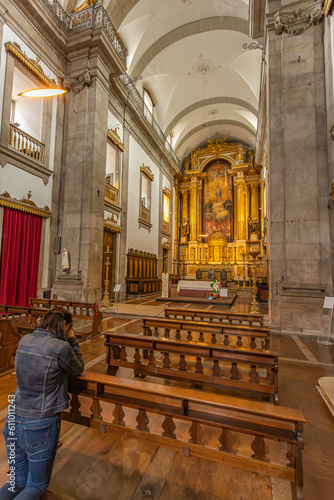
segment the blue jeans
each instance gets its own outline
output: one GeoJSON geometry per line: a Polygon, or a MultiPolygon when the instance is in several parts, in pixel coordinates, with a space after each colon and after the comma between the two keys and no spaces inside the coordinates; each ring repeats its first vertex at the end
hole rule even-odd
{"type": "Polygon", "coordinates": [[[37,500],[42,499],[50,482],[52,471],[57,449],[60,429],[60,413],[50,417],[38,418],[29,418],[16,416],[12,419],[8,417],[3,432],[6,442],[7,453],[10,473],[9,479],[5,485],[0,489],[0,500],[10,500],[14,498],[18,500],[37,500]]]}

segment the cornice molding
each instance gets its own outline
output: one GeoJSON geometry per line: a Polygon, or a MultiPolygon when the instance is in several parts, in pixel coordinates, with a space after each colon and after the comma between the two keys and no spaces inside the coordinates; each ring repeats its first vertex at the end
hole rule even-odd
{"type": "Polygon", "coordinates": [[[121,140],[120,136],[118,135],[117,130],[118,127],[115,127],[115,129],[109,129],[107,133],[108,138],[123,152],[124,152],[125,148],[124,144],[121,140]]]}
{"type": "Polygon", "coordinates": [[[277,33],[280,34],[284,31],[291,35],[297,35],[301,34],[306,30],[319,22],[323,15],[323,1],[319,0],[312,2],[303,0],[301,1],[292,3],[286,5],[277,12],[274,16],[274,26],[277,33]]]}
{"type": "Polygon", "coordinates": [[[17,199],[11,197],[8,192],[3,192],[5,193],[0,194],[0,206],[1,206],[21,211],[42,217],[49,218],[51,214],[50,209],[46,206],[42,208],[37,207],[35,203],[30,199],[31,195],[30,190],[26,199],[17,200],[17,199]]]}

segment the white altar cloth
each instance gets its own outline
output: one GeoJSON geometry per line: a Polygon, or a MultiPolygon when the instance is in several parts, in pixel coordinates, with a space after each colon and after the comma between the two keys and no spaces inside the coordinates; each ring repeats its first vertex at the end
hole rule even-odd
{"type": "Polygon", "coordinates": [[[182,290],[203,290],[208,292],[212,292],[213,288],[211,286],[212,281],[196,281],[184,280],[180,280],[178,283],[177,291],[179,292],[182,290]]]}

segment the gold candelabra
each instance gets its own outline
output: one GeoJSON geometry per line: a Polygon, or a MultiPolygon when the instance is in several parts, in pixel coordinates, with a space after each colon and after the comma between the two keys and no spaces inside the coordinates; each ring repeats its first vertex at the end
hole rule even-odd
{"type": "Polygon", "coordinates": [[[109,268],[111,264],[109,260],[109,256],[111,253],[109,249],[109,246],[107,246],[107,251],[103,253],[107,254],[106,255],[105,268],[105,275],[104,286],[105,288],[101,304],[102,306],[107,307],[111,305],[109,294],[109,282],[110,284],[109,275],[109,268]]]}
{"type": "Polygon", "coordinates": [[[252,257],[253,258],[252,269],[252,301],[250,314],[257,314],[260,312],[259,310],[256,296],[257,296],[256,275],[256,259],[260,252],[259,251],[257,246],[249,251],[249,253],[252,257]]]}

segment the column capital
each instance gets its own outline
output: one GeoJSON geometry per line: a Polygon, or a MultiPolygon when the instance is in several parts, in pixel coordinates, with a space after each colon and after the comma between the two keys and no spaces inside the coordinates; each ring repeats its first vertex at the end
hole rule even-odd
{"type": "Polygon", "coordinates": [[[290,3],[279,9],[279,10],[274,16],[274,26],[277,33],[279,34],[284,31],[291,35],[298,35],[302,33],[311,26],[319,22],[323,15],[323,0],[318,0],[315,2],[308,0],[301,0],[299,1],[290,3]]]}

